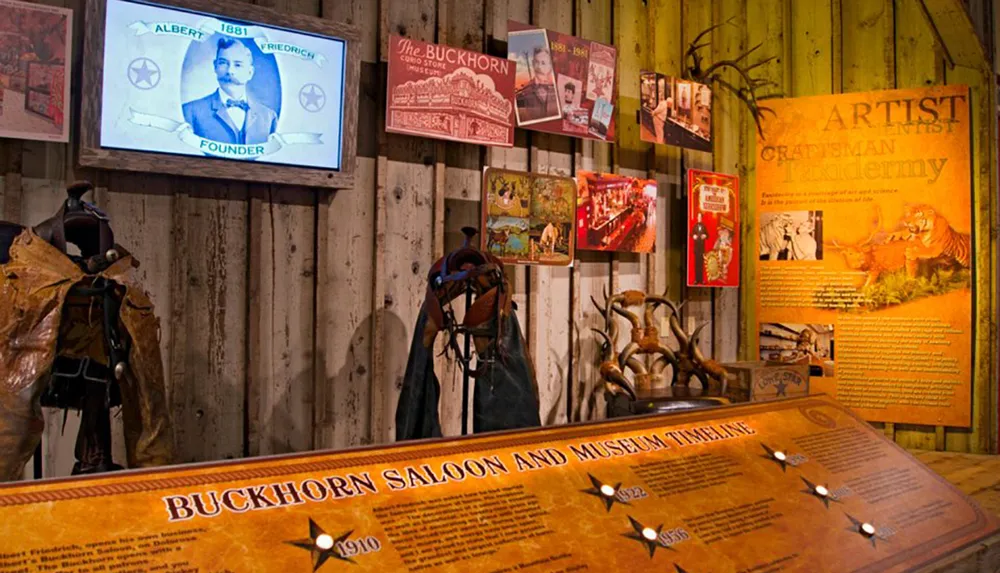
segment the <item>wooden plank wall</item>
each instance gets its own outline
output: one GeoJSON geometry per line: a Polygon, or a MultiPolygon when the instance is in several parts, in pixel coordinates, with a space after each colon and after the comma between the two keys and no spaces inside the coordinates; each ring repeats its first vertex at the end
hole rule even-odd
{"type": "MultiPolygon", "coordinates": [[[[71,146],[0,139],[0,212],[5,219],[33,225],[56,211],[67,179],[88,177],[98,185],[95,200],[111,214],[118,236],[142,261],[140,275],[151,292],[161,321],[164,358],[180,456],[186,462],[388,442],[393,438],[395,407],[426,275],[432,260],[461,243],[461,226],[478,226],[481,171],[487,165],[572,176],[577,169],[612,170],[659,181],[657,253],[647,256],[581,253],[572,269],[509,267],[520,319],[538,375],[544,424],[601,418],[603,406],[597,372],[598,346],[590,329],[600,322],[589,298],[601,299],[604,290],[651,289],[690,299],[686,322],[711,321],[711,336],[701,337],[702,348],[724,362],[752,354],[740,332],[752,332],[753,306],[743,292],[684,288],[684,167],[700,167],[740,174],[744,198],[742,220],[753,221],[755,130],[747,112],[732,95],[715,91],[715,155],[646,144],[638,137],[638,71],[651,68],[670,75],[683,72],[687,45],[707,26],[732,20],[713,34],[705,61],[736,56],[760,42],[759,55],[779,58],[756,71],[788,96],[981,80],[974,71],[948,70],[917,0],[259,0],[274,9],[352,22],[362,30],[362,77],[356,186],[336,192],[156,175],[81,171],[73,168],[71,146]],[[503,55],[508,19],[529,22],[618,46],[618,143],[605,144],[519,130],[512,149],[487,148],[384,133],[384,80],[387,39],[390,33],[503,55]]],[[[976,380],[976,427],[971,432],[929,427],[886,427],[885,431],[906,446],[980,452],[988,450],[989,384],[976,380]]],[[[75,415],[60,436],[61,418],[48,411],[44,461],[46,475],[66,475],[71,465],[75,415]]],[[[437,359],[443,389],[442,422],[447,435],[461,432],[461,374],[453,364],[437,359]]],[[[82,0],[45,0],[74,8],[81,16],[82,0]]],[[[754,280],[752,269],[744,265],[743,281],[754,280]]],[[[76,45],[86,24],[77,19],[76,45]]]]}

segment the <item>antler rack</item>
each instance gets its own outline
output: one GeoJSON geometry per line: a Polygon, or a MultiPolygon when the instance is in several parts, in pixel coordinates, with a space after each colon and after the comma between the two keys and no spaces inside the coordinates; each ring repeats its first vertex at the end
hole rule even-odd
{"type": "Polygon", "coordinates": [[[759,135],[763,138],[762,118],[766,112],[775,115],[774,110],[761,104],[761,100],[782,97],[782,93],[774,93],[759,95],[757,91],[770,86],[777,87],[776,83],[764,78],[755,77],[750,73],[774,60],[778,56],[770,56],[748,65],[743,62],[763,45],[760,43],[733,59],[725,59],[717,61],[703,69],[703,55],[698,51],[711,46],[711,42],[702,40],[722,26],[733,23],[735,16],[722,23],[714,25],[701,32],[690,44],[685,55],[686,61],[690,62],[686,72],[686,78],[706,85],[717,84],[731,92],[747,106],[753,116],[759,135]],[[721,75],[725,69],[735,70],[744,86],[737,87],[723,79],[721,75]]]}
{"type": "Polygon", "coordinates": [[[601,372],[607,391],[612,394],[624,392],[633,400],[637,397],[637,388],[647,389],[654,378],[660,378],[669,365],[672,371],[672,386],[688,386],[692,377],[696,377],[705,389],[718,390],[731,376],[720,364],[704,356],[697,344],[698,335],[709,322],[701,323],[690,332],[684,331],[680,319],[680,311],[684,303],[677,304],[670,300],[666,291],[661,295],[651,295],[635,290],[627,290],[609,297],[605,290],[603,306],[591,296],[592,302],[604,317],[604,329],[591,329],[603,338],[601,372]],[[668,319],[669,329],[678,342],[678,350],[673,350],[661,339],[654,315],[661,305],[667,307],[670,312],[668,319]],[[617,351],[619,332],[616,317],[626,319],[631,328],[629,340],[621,351],[617,351]],[[642,307],[642,317],[628,309],[634,307],[642,307]],[[650,358],[651,366],[640,359],[645,356],[650,358]]]}

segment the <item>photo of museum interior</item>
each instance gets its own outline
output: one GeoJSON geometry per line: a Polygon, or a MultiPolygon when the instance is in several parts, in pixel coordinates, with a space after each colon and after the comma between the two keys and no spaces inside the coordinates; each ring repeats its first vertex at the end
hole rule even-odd
{"type": "Polygon", "coordinates": [[[386,0],[0,0],[0,573],[189,572],[628,573],[1000,572],[1000,2],[985,0],[386,0]]]}

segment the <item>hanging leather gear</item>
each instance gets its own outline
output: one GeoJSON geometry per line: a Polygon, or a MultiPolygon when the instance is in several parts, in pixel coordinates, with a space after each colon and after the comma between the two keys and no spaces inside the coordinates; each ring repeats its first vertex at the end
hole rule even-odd
{"type": "Polygon", "coordinates": [[[438,333],[443,331],[448,338],[446,352],[454,354],[465,372],[475,379],[473,402],[473,433],[540,426],[538,392],[533,370],[513,304],[510,288],[499,259],[471,245],[476,229],[463,228],[466,238],[463,246],[438,260],[430,269],[425,299],[416,322],[396,415],[396,440],[438,437],[442,435],[438,413],[440,385],[434,370],[433,347],[438,333]],[[451,302],[470,291],[475,298],[461,323],[456,322],[451,302]],[[471,335],[476,351],[477,363],[474,369],[458,344],[458,337],[465,334],[471,335]]]}
{"type": "Polygon", "coordinates": [[[83,181],[68,187],[68,199],[53,217],[30,229],[0,221],[0,460],[0,481],[17,480],[38,444],[44,427],[41,406],[80,411],[82,419],[77,439],[73,475],[122,469],[111,460],[111,408],[121,406],[129,468],[164,465],[172,462],[173,452],[159,344],[159,323],[148,295],[131,275],[138,262],[115,241],[107,215],[81,198],[93,186],[83,181]],[[80,257],[67,254],[68,242],[80,248],[80,257]]]}

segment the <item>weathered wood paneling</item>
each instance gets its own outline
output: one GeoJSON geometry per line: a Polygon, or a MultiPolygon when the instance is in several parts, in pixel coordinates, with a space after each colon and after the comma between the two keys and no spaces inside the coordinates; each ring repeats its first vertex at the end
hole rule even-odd
{"type": "MultiPolygon", "coordinates": [[[[684,298],[687,302],[684,312],[684,327],[690,332],[703,323],[711,323],[702,332],[698,340],[698,345],[707,356],[716,355],[716,331],[724,321],[713,318],[712,308],[717,289],[703,288],[685,288],[684,298]]],[[[712,2],[705,2],[697,0],[683,0],[682,5],[682,49],[687,51],[698,35],[712,26],[714,22],[713,17],[712,2]]],[[[688,200],[686,186],[686,169],[713,170],[713,157],[711,153],[691,150],[682,150],[682,160],[681,185],[684,190],[683,215],[672,220],[672,225],[680,225],[683,229],[686,245],[687,229],[686,205],[688,200]]],[[[709,46],[700,50],[708,66],[713,61],[716,51],[713,47],[723,45],[728,36],[734,36],[733,31],[724,27],[712,32],[711,36],[703,37],[701,43],[710,42],[709,46]]],[[[713,137],[717,132],[721,136],[713,143],[739,135],[722,130],[713,132],[713,137]]],[[[690,61],[683,61],[682,65],[686,67],[690,65],[690,61]]],[[[683,267],[687,268],[686,258],[683,267]]],[[[735,34],[738,43],[739,34],[735,34]]]]}
{"type": "MultiPolygon", "coordinates": [[[[591,298],[601,302],[605,294],[609,293],[611,268],[608,254],[578,250],[572,273],[572,385],[570,389],[570,407],[568,413],[571,421],[602,419],[605,415],[604,396],[599,372],[600,344],[592,328],[601,328],[603,321],[600,313],[591,302],[591,298]]],[[[609,24],[612,12],[612,0],[594,0],[590,2],[577,2],[576,35],[586,39],[612,44],[612,31],[609,24]]],[[[576,143],[575,164],[576,170],[607,172],[611,170],[611,144],[582,139],[576,143]]]]}
{"type": "MultiPolygon", "coordinates": [[[[371,442],[372,355],[373,261],[375,222],[373,193],[376,188],[376,159],[358,154],[355,187],[327,194],[320,198],[317,216],[316,353],[313,421],[314,446],[321,449],[363,445],[371,442]]],[[[322,16],[356,25],[361,29],[363,70],[372,70],[378,58],[378,14],[375,6],[366,0],[337,1],[324,0],[322,16]]],[[[363,75],[360,102],[361,110],[374,111],[382,98],[369,72],[363,75]]]]}

